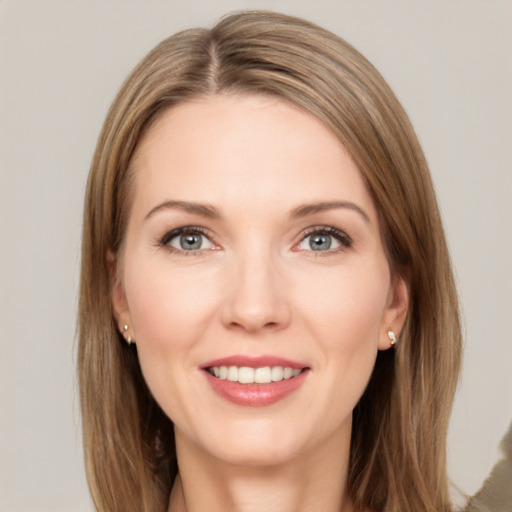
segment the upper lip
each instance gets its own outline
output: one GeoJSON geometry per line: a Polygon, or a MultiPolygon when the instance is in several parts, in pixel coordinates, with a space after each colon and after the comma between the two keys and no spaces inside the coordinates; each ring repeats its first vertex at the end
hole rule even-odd
{"type": "Polygon", "coordinates": [[[214,367],[227,366],[248,367],[252,368],[273,367],[277,366],[288,367],[295,369],[303,369],[308,367],[308,365],[300,362],[278,356],[270,355],[249,356],[247,355],[232,355],[227,357],[217,359],[209,361],[201,365],[202,370],[203,369],[214,367]]]}

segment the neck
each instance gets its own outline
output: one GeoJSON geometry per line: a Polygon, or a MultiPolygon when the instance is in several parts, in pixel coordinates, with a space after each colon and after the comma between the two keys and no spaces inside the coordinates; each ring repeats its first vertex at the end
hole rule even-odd
{"type": "Polygon", "coordinates": [[[353,510],[350,501],[346,495],[349,449],[349,439],[344,435],[325,444],[290,461],[269,466],[247,466],[219,461],[201,451],[198,447],[189,445],[177,432],[176,436],[179,467],[179,474],[172,489],[168,512],[198,512],[206,510],[210,512],[260,512],[264,510],[268,512],[349,512],[353,510]]]}

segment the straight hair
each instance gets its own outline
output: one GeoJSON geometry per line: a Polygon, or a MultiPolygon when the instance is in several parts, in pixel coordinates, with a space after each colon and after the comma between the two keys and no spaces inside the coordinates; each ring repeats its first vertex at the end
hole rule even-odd
{"type": "Polygon", "coordinates": [[[382,237],[392,274],[403,276],[409,285],[410,304],[406,322],[395,350],[379,352],[370,382],[354,411],[349,468],[348,491],[357,508],[378,511],[451,511],[446,474],[446,432],[460,366],[461,340],[457,295],[440,215],[426,160],[406,113],[378,71],[348,43],[333,34],[305,20],[271,12],[251,11],[228,15],[211,29],[185,30],[163,41],[144,58],[123,84],[106,117],[92,161],[85,198],[78,325],[78,369],[87,479],[95,505],[99,511],[137,510],[143,512],[165,511],[177,470],[172,423],[156,403],[142,377],[135,346],[126,345],[116,326],[111,305],[112,278],[106,254],[118,254],[122,249],[133,191],[130,163],[140,139],[161,114],[181,103],[218,94],[271,95],[313,114],[329,128],[348,151],[363,176],[378,213],[382,237]]]}

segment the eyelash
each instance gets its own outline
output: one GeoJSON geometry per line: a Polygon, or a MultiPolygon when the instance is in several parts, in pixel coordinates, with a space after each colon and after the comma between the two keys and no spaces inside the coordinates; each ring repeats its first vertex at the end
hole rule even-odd
{"type": "MultiPolygon", "coordinates": [[[[316,257],[323,256],[347,250],[353,246],[353,240],[346,233],[332,226],[319,225],[308,228],[301,236],[299,242],[294,245],[294,249],[308,237],[316,234],[321,235],[327,235],[333,237],[340,243],[340,247],[324,251],[302,250],[297,248],[297,250],[308,253],[313,253],[312,255],[316,257]]],[[[178,249],[170,245],[170,241],[175,238],[187,234],[195,235],[197,234],[206,237],[212,244],[216,245],[211,239],[211,235],[209,231],[199,226],[186,226],[177,228],[165,233],[158,242],[158,246],[166,248],[169,253],[181,256],[199,256],[203,254],[206,249],[202,249],[188,251],[178,249]]]]}
{"type": "Polygon", "coordinates": [[[200,235],[206,237],[211,243],[215,245],[211,240],[211,235],[208,230],[198,226],[185,226],[183,227],[177,228],[165,233],[158,243],[158,247],[164,247],[169,253],[178,255],[179,256],[195,256],[193,257],[201,256],[204,252],[204,250],[192,250],[190,251],[178,249],[170,245],[170,241],[178,236],[187,235],[200,235]]]}
{"type": "Polygon", "coordinates": [[[340,247],[324,251],[303,251],[309,253],[313,253],[312,255],[316,257],[326,256],[335,253],[344,251],[351,248],[353,244],[352,238],[342,231],[332,226],[318,225],[320,226],[313,226],[309,228],[303,233],[299,242],[294,246],[296,247],[309,237],[316,234],[321,235],[327,235],[333,237],[340,243],[340,247]]]}

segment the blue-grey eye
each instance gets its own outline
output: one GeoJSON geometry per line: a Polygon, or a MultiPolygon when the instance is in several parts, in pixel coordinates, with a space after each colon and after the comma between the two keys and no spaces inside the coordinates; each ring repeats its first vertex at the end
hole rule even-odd
{"type": "Polygon", "coordinates": [[[183,233],[179,235],[175,236],[169,241],[169,245],[174,248],[185,251],[194,251],[212,248],[213,246],[212,242],[205,236],[199,233],[195,232],[190,232],[188,233],[183,233]]]}
{"type": "Polygon", "coordinates": [[[316,234],[318,235],[313,235],[309,237],[309,245],[312,250],[316,251],[329,250],[331,247],[332,241],[331,236],[322,234],[316,234]]]}
{"type": "Polygon", "coordinates": [[[299,250],[326,251],[331,250],[340,247],[341,243],[333,236],[329,234],[320,232],[317,232],[307,236],[302,240],[298,246],[299,250]]]}

